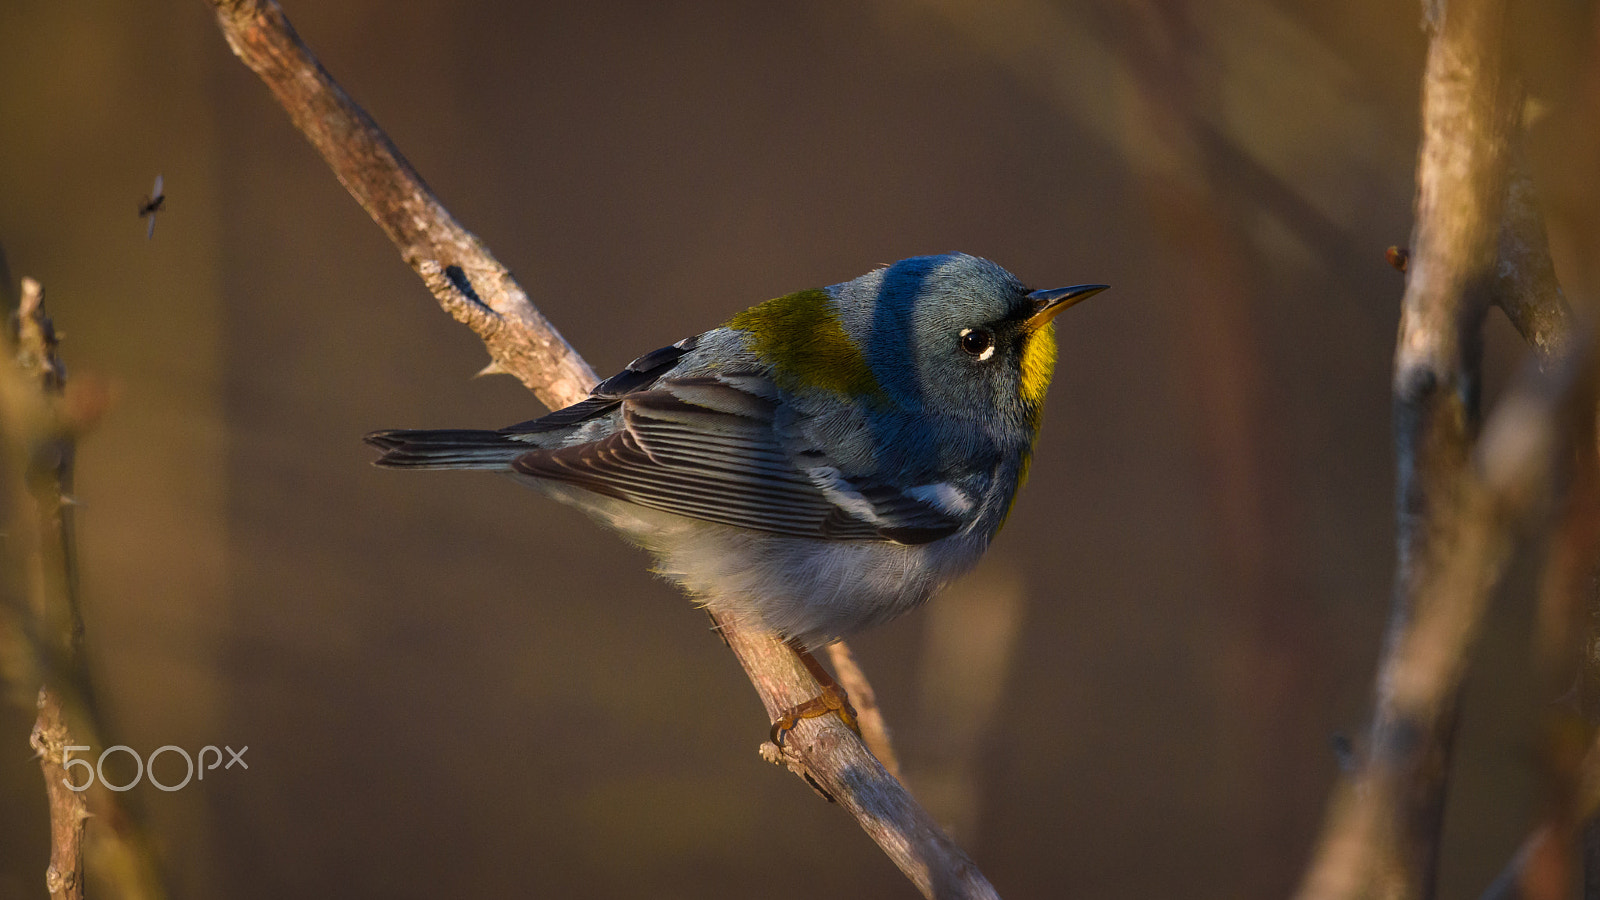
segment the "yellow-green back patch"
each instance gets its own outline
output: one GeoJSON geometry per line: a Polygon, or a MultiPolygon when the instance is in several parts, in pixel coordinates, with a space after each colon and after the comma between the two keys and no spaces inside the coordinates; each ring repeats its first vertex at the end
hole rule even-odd
{"type": "Polygon", "coordinates": [[[839,321],[830,296],[822,289],[813,289],[775,298],[738,314],[728,322],[728,327],[745,332],[747,348],[774,369],[779,385],[787,389],[809,388],[826,390],[848,397],[882,398],[884,393],[861,352],[850,340],[839,321]]]}

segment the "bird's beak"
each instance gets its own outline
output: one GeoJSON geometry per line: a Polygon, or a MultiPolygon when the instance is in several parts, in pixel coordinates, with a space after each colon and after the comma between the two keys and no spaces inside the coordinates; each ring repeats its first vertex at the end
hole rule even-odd
{"type": "Polygon", "coordinates": [[[1087,284],[1061,288],[1033,291],[1026,296],[1033,303],[1033,311],[1026,321],[1028,326],[1035,329],[1042,327],[1064,310],[1096,294],[1108,289],[1110,285],[1096,284],[1087,284]]]}

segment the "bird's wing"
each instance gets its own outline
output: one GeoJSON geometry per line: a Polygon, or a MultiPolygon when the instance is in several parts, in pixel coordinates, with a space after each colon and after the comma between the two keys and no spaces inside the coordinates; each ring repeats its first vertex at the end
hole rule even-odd
{"type": "Polygon", "coordinates": [[[697,347],[702,336],[697,335],[648,353],[632,361],[620,372],[602,381],[593,388],[586,399],[538,418],[500,429],[503,434],[534,434],[560,430],[605,415],[618,407],[626,396],[648,390],[675,368],[681,359],[697,347]]]}
{"type": "MultiPolygon", "coordinates": [[[[926,543],[956,532],[965,521],[939,507],[936,497],[868,479],[846,478],[819,452],[805,457],[819,463],[802,468],[774,432],[774,418],[779,403],[777,390],[762,375],[727,372],[715,376],[653,379],[650,389],[625,391],[607,402],[622,407],[622,428],[603,439],[573,446],[530,451],[514,460],[513,469],[526,475],[558,481],[648,507],[696,519],[786,535],[849,540],[889,540],[910,544],[926,543]]],[[[598,392],[584,403],[602,399],[598,392]]]]}

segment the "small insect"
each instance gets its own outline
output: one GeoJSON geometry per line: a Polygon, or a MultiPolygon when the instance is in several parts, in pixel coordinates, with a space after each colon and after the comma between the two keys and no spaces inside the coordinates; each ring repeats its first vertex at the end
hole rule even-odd
{"type": "Polygon", "coordinates": [[[151,194],[141,202],[139,209],[139,218],[148,219],[147,238],[152,240],[156,222],[156,214],[162,210],[165,199],[162,176],[158,174],[155,179],[151,194]]]}
{"type": "Polygon", "coordinates": [[[1407,271],[1409,263],[1409,253],[1407,249],[1399,246],[1390,246],[1385,253],[1386,259],[1394,268],[1403,273],[1407,271]]]}

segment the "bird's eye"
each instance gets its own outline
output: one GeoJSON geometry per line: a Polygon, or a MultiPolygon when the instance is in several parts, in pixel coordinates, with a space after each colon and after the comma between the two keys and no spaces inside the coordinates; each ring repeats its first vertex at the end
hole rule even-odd
{"type": "Polygon", "coordinates": [[[959,342],[963,351],[979,360],[986,360],[991,357],[994,351],[994,340],[991,332],[981,328],[966,328],[959,333],[959,342]]]}

